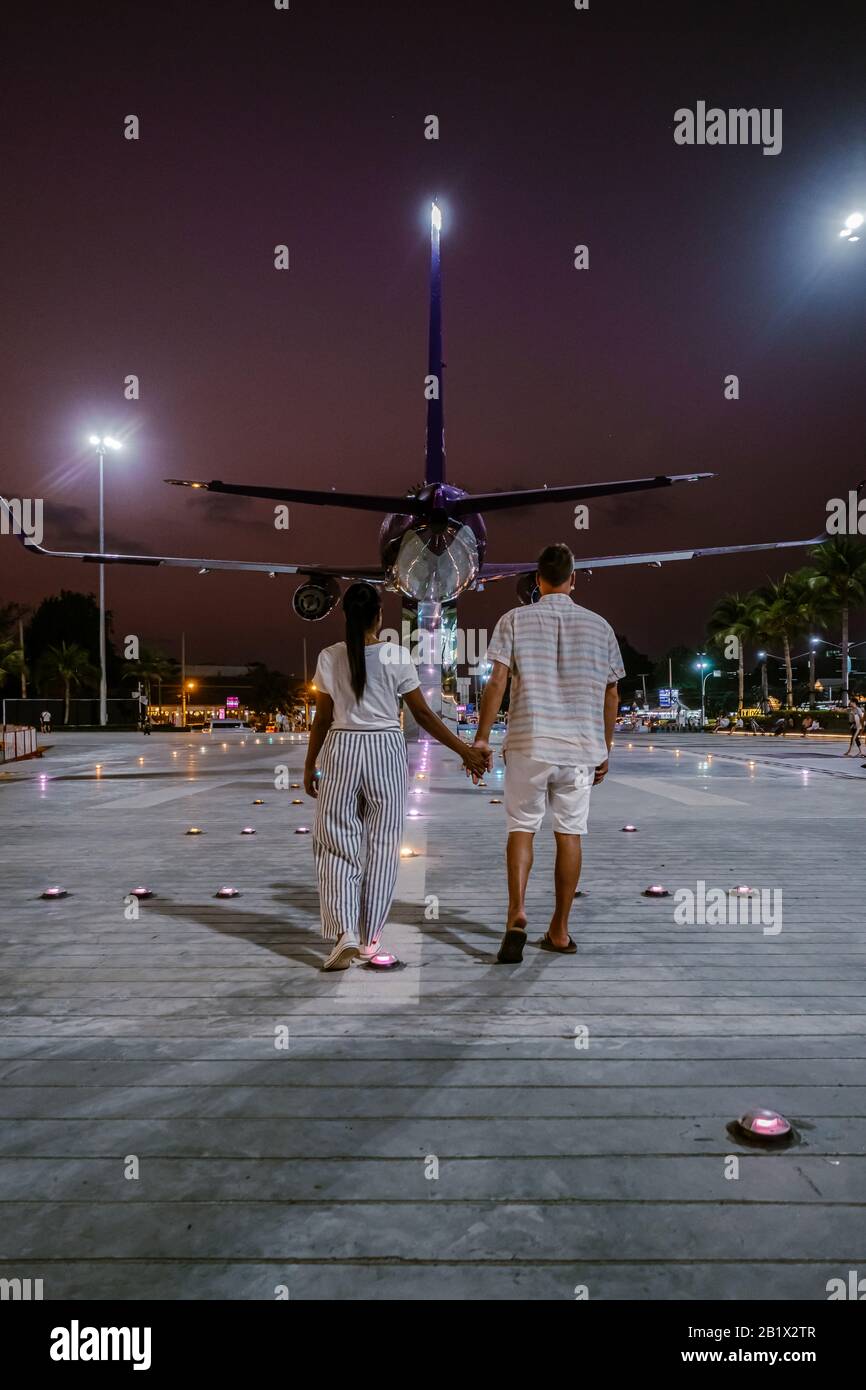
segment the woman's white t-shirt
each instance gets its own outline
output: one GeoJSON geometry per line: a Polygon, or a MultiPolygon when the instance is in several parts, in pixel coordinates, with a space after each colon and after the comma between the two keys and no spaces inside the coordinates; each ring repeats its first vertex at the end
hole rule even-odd
{"type": "Polygon", "coordinates": [[[365,646],[366,684],[362,699],[358,701],[352,688],[346,642],[340,642],[322,650],[313,679],[315,686],[331,696],[334,706],[333,728],[348,730],[384,730],[400,728],[398,698],[419,687],[420,682],[408,649],[388,641],[365,646]]]}

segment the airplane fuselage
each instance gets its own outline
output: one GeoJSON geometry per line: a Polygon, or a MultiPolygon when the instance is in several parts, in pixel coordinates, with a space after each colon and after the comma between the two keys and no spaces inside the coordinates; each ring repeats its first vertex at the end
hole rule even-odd
{"type": "Polygon", "coordinates": [[[387,574],[389,586],[413,601],[443,603],[450,601],[475,583],[485,558],[486,532],[484,521],[478,512],[458,517],[451,516],[451,506],[458,499],[468,495],[465,490],[444,483],[426,485],[417,495],[425,504],[425,510],[420,516],[394,512],[385,517],[380,532],[380,550],[382,565],[387,574]]]}

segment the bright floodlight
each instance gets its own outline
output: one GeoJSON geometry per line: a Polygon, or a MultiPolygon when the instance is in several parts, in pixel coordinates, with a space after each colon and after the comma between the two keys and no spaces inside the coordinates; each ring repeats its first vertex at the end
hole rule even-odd
{"type": "Polygon", "coordinates": [[[89,438],[89,443],[92,445],[97,445],[101,442],[100,437],[92,434],[89,438]]]}
{"type": "Polygon", "coordinates": [[[432,203],[431,219],[433,228],[437,231],[441,229],[441,211],[436,203],[432,203]]]}
{"type": "Polygon", "coordinates": [[[113,450],[118,450],[122,448],[121,442],[110,436],[106,436],[104,442],[106,446],[113,450]]]}
{"type": "Polygon", "coordinates": [[[839,234],[840,237],[845,238],[850,237],[851,233],[851,229],[847,227],[843,227],[839,234]]]}
{"type": "Polygon", "coordinates": [[[846,227],[853,230],[858,228],[864,223],[864,215],[858,212],[854,212],[846,218],[845,223],[846,227]]]}

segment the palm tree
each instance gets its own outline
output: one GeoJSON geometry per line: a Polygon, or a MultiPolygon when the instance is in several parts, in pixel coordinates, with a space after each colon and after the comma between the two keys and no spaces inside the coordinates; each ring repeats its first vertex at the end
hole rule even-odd
{"type": "Polygon", "coordinates": [[[850,536],[833,536],[810,554],[814,564],[808,574],[808,582],[822,611],[826,613],[839,613],[841,620],[841,664],[843,696],[847,699],[849,660],[849,624],[850,608],[862,605],[866,596],[866,544],[858,538],[850,536]]]}
{"type": "Polygon", "coordinates": [[[717,602],[708,622],[709,643],[723,652],[728,638],[734,636],[737,640],[738,666],[738,712],[742,712],[744,704],[744,643],[754,636],[753,611],[749,595],[743,596],[737,593],[730,593],[722,596],[717,602]]]}
{"type": "Polygon", "coordinates": [[[786,700],[788,708],[793,707],[793,672],[791,654],[791,640],[811,627],[815,613],[815,593],[810,581],[809,571],[800,571],[795,573],[786,573],[781,580],[772,582],[761,592],[765,605],[762,621],[768,636],[781,638],[783,646],[786,674],[786,700]]]}
{"type": "Polygon", "coordinates": [[[61,642],[59,646],[52,646],[47,648],[41,663],[41,671],[46,679],[57,679],[63,682],[65,703],[64,714],[64,724],[69,724],[71,688],[95,676],[95,670],[91,662],[89,653],[80,645],[61,642]]]}
{"type": "Polygon", "coordinates": [[[0,689],[4,686],[7,678],[11,675],[21,675],[24,665],[23,653],[16,642],[8,640],[0,640],[0,689]]]}
{"type": "Polygon", "coordinates": [[[30,611],[26,605],[15,602],[11,602],[0,607],[0,647],[13,631],[17,629],[18,641],[17,646],[18,658],[17,663],[6,664],[0,679],[2,685],[6,674],[13,673],[20,677],[20,691],[22,700],[27,699],[27,681],[28,669],[24,655],[23,622],[30,611]]]}
{"type": "MultiPolygon", "coordinates": [[[[767,618],[767,600],[765,591],[758,589],[746,594],[748,637],[752,643],[764,647],[768,639],[767,618]]],[[[765,714],[769,709],[769,696],[766,652],[761,654],[761,684],[762,690],[761,707],[765,714]]]]}

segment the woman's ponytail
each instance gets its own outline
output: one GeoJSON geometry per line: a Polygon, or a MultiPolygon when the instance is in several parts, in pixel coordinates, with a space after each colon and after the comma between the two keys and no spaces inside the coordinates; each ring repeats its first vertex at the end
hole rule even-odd
{"type": "Polygon", "coordinates": [[[342,599],[346,625],[346,643],[352,688],[357,700],[361,701],[366,687],[366,670],[365,641],[366,636],[374,626],[381,610],[381,601],[379,593],[372,585],[359,581],[349,586],[342,599]]]}

